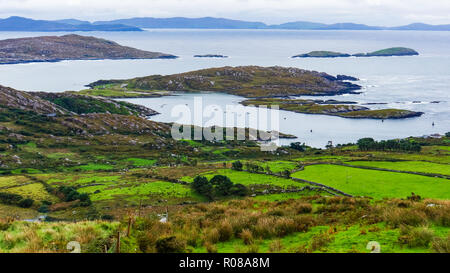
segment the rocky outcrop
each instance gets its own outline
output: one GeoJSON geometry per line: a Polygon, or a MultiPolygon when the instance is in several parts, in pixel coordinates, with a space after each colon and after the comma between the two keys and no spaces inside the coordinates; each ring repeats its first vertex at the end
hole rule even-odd
{"type": "Polygon", "coordinates": [[[163,53],[145,51],[120,45],[112,41],[92,37],[76,35],[65,35],[63,36],[47,36],[1,40],[0,43],[0,64],[9,64],[33,62],[53,62],[65,60],[85,60],[108,59],[148,59],[171,58],[176,58],[176,56],[163,53]]]}
{"type": "Polygon", "coordinates": [[[147,117],[159,114],[158,112],[144,106],[129,103],[100,97],[96,97],[84,95],[81,95],[75,92],[47,93],[49,92],[36,92],[31,94],[35,95],[43,99],[51,102],[69,111],[79,114],[104,113],[130,115],[136,115],[144,117],[147,117]]]}
{"type": "Polygon", "coordinates": [[[2,86],[0,86],[0,108],[19,109],[25,111],[31,111],[40,114],[54,115],[61,114],[67,114],[68,111],[52,103],[42,99],[29,93],[2,86]]]}

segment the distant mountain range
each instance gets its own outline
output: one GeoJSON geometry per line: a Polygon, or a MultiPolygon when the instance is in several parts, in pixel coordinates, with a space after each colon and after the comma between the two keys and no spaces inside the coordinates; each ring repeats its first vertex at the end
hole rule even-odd
{"type": "Polygon", "coordinates": [[[139,27],[117,24],[104,24],[106,25],[98,24],[92,24],[88,22],[71,19],[60,20],[56,21],[39,20],[35,20],[21,17],[14,16],[4,19],[0,19],[0,31],[42,31],[46,32],[61,31],[143,31],[139,27]]]}
{"type": "Polygon", "coordinates": [[[177,28],[184,29],[188,28],[201,29],[282,29],[305,30],[404,30],[433,31],[450,31],[450,24],[446,25],[432,25],[421,23],[415,23],[403,26],[393,27],[371,26],[362,24],[348,23],[325,24],[321,23],[302,21],[291,22],[275,25],[270,25],[260,22],[253,22],[210,17],[196,18],[172,17],[174,18],[158,18],[146,17],[123,19],[108,21],[100,21],[92,22],[73,19],[66,19],[50,21],[48,20],[36,20],[14,16],[4,19],[0,19],[0,31],[142,31],[143,28],[177,28]]]}

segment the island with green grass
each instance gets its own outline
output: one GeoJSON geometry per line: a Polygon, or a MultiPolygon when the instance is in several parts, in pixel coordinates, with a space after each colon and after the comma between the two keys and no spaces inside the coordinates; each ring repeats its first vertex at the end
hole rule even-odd
{"type": "Polygon", "coordinates": [[[350,57],[351,55],[349,54],[337,52],[329,51],[313,51],[308,53],[292,56],[292,58],[329,58],[346,57],[350,57]]]}
{"type": "Polygon", "coordinates": [[[376,51],[369,53],[361,53],[355,54],[352,56],[359,57],[379,57],[400,56],[412,56],[419,55],[419,54],[416,50],[408,48],[402,47],[393,47],[395,48],[390,48],[376,51]]]}
{"type": "Polygon", "coordinates": [[[376,51],[369,53],[363,53],[351,54],[329,51],[313,51],[308,53],[296,55],[292,56],[292,58],[328,58],[351,57],[380,57],[403,56],[414,56],[420,54],[416,50],[408,48],[402,47],[392,47],[394,48],[389,48],[376,51]]]}
{"type": "MultiPolygon", "coordinates": [[[[295,95],[322,95],[357,94],[361,87],[358,85],[325,73],[289,67],[281,67],[240,66],[236,67],[228,67],[212,68],[171,75],[154,75],[124,80],[100,80],[87,85],[99,95],[103,93],[108,96],[113,92],[114,96],[123,91],[124,96],[128,96],[132,93],[140,93],[157,94],[162,91],[204,92],[220,92],[247,97],[271,97],[295,95]]],[[[94,91],[82,91],[85,93],[94,91]]]]}

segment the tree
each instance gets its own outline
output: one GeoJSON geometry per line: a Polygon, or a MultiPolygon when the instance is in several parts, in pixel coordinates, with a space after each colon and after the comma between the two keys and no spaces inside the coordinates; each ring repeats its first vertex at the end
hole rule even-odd
{"type": "Polygon", "coordinates": [[[306,150],[306,146],[304,142],[303,144],[299,142],[295,142],[290,144],[290,148],[297,150],[301,152],[305,151],[306,150]]]}
{"type": "Polygon", "coordinates": [[[238,161],[233,162],[232,164],[232,168],[233,170],[242,171],[243,169],[243,163],[242,165],[241,161],[238,160],[238,161]]]}
{"type": "Polygon", "coordinates": [[[233,195],[240,196],[244,196],[248,195],[249,191],[248,188],[241,184],[235,184],[230,188],[232,196],[233,195]]]}
{"type": "Polygon", "coordinates": [[[220,175],[215,175],[210,181],[211,184],[215,186],[215,188],[214,193],[219,196],[226,196],[231,195],[231,189],[233,186],[233,184],[230,179],[226,176],[220,175]]]}
{"type": "Polygon", "coordinates": [[[213,188],[211,183],[210,183],[206,177],[200,176],[196,176],[198,177],[195,177],[193,182],[192,184],[192,188],[197,192],[202,195],[204,195],[210,198],[212,198],[212,192],[213,188]]]}
{"type": "Polygon", "coordinates": [[[372,138],[362,138],[357,141],[358,148],[363,151],[366,151],[374,148],[375,146],[375,140],[372,138]]]}
{"type": "Polygon", "coordinates": [[[34,201],[35,200],[31,199],[27,198],[28,199],[23,199],[18,203],[19,207],[25,208],[29,208],[33,205],[34,201]]]}

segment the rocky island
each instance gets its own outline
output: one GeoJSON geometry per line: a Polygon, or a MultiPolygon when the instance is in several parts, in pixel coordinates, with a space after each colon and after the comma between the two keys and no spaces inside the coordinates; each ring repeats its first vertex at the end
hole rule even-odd
{"type": "Polygon", "coordinates": [[[56,36],[46,36],[25,38],[0,40],[0,64],[10,64],[36,62],[55,62],[65,60],[86,60],[109,59],[149,59],[172,58],[176,58],[176,56],[163,53],[145,51],[120,45],[112,41],[93,37],[75,35],[56,36]]]}
{"type": "Polygon", "coordinates": [[[267,106],[278,105],[281,110],[283,110],[307,114],[318,114],[336,116],[348,118],[359,118],[382,119],[397,119],[421,116],[424,113],[398,109],[388,109],[372,110],[366,107],[355,105],[355,102],[341,102],[333,100],[322,101],[322,100],[285,99],[274,98],[265,98],[261,99],[253,99],[242,101],[241,104],[248,106],[267,106]]]}
{"type": "Polygon", "coordinates": [[[319,95],[359,94],[360,86],[352,83],[341,80],[334,76],[324,73],[296,68],[277,67],[241,66],[237,67],[228,67],[212,68],[177,74],[163,76],[159,75],[155,75],[125,80],[101,80],[88,85],[93,90],[98,89],[106,94],[112,90],[116,92],[121,91],[126,95],[126,92],[153,93],[163,91],[173,91],[196,92],[204,91],[217,92],[222,92],[251,98],[264,97],[278,97],[294,95],[319,95]]]}
{"type": "Polygon", "coordinates": [[[194,55],[195,58],[228,58],[228,56],[217,54],[206,54],[202,55],[194,55]]]}
{"type": "Polygon", "coordinates": [[[359,53],[351,55],[351,54],[337,52],[329,51],[313,51],[308,53],[292,56],[292,58],[327,58],[350,57],[379,57],[402,56],[410,56],[419,55],[419,53],[413,49],[401,47],[394,47],[391,48],[380,50],[369,53],[359,53]]]}
{"type": "Polygon", "coordinates": [[[395,48],[391,48],[375,51],[376,52],[366,53],[361,53],[355,54],[352,56],[359,57],[376,57],[397,56],[410,56],[419,55],[419,53],[413,49],[401,47],[393,47],[395,48]]]}
{"type": "Polygon", "coordinates": [[[313,51],[305,54],[301,54],[293,56],[291,57],[294,58],[327,58],[346,57],[350,57],[351,55],[349,54],[336,52],[330,51],[313,51]]]}

